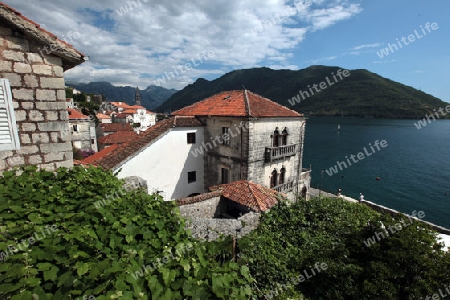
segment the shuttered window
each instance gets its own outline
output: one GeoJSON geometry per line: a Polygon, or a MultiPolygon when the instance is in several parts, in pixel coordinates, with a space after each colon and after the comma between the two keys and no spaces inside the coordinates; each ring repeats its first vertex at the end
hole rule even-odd
{"type": "Polygon", "coordinates": [[[8,79],[0,78],[0,151],[13,150],[19,150],[20,146],[18,134],[16,121],[13,108],[12,97],[11,91],[8,79]]]}

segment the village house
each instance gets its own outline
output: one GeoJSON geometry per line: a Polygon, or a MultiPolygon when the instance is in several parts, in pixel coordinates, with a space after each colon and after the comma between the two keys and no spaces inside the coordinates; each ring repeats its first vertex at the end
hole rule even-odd
{"type": "Polygon", "coordinates": [[[73,167],[73,156],[68,114],[66,101],[64,77],[63,72],[84,62],[87,58],[71,46],[5,4],[0,3],[0,148],[0,172],[22,165],[36,165],[43,169],[54,170],[59,167],[73,167]]]}
{"type": "Polygon", "coordinates": [[[300,114],[263,97],[246,90],[222,92],[192,105],[173,112],[174,116],[196,116],[205,126],[204,142],[201,147],[194,150],[193,155],[200,155],[204,156],[205,189],[211,186],[242,180],[246,180],[257,183],[283,193],[289,194],[290,198],[295,198],[296,193],[308,199],[310,180],[310,170],[302,169],[302,160],[305,129],[305,118],[300,114]]]}
{"type": "Polygon", "coordinates": [[[310,180],[310,171],[301,168],[305,123],[304,117],[296,112],[249,91],[248,90],[223,92],[175,112],[173,117],[159,122],[137,137],[107,153],[102,151],[92,158],[90,162],[115,171],[122,169],[118,177],[138,176],[147,181],[149,193],[158,192],[167,200],[179,199],[198,195],[208,191],[209,187],[241,180],[249,181],[288,195],[292,200],[297,193],[308,199],[310,180]]]}
{"type": "Polygon", "coordinates": [[[68,108],[69,120],[70,129],[71,135],[72,146],[77,149],[84,151],[91,150],[98,152],[97,139],[96,134],[95,123],[90,117],[83,114],[79,111],[75,109],[68,108]]]}

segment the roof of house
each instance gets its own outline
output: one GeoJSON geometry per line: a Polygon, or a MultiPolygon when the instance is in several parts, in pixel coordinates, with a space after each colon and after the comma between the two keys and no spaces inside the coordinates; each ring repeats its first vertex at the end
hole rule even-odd
{"type": "Polygon", "coordinates": [[[98,141],[99,144],[107,145],[116,144],[120,144],[125,143],[131,140],[137,136],[138,134],[133,131],[118,131],[113,133],[99,138],[98,141]]]}
{"type": "Polygon", "coordinates": [[[270,100],[261,96],[246,90],[234,90],[222,92],[186,107],[183,108],[172,113],[172,115],[185,116],[226,116],[249,117],[256,117],[260,118],[265,117],[299,117],[304,116],[297,112],[270,100]]]}
{"type": "Polygon", "coordinates": [[[115,152],[106,155],[96,162],[97,164],[107,169],[113,169],[121,164],[137,153],[141,151],[154,141],[172,128],[177,127],[198,127],[203,125],[199,120],[194,117],[181,117],[177,116],[157,122],[154,126],[150,127],[146,131],[141,133],[131,140],[117,147],[115,152]]]}
{"type": "Polygon", "coordinates": [[[130,124],[124,123],[101,123],[99,125],[104,133],[107,132],[128,131],[133,131],[133,129],[130,124]]]}
{"type": "Polygon", "coordinates": [[[98,152],[82,160],[81,163],[83,165],[90,164],[94,165],[98,165],[98,163],[102,158],[111,153],[119,146],[118,144],[114,144],[110,146],[106,148],[105,148],[98,152]]]}
{"type": "Polygon", "coordinates": [[[90,117],[86,115],[85,115],[79,111],[75,109],[68,108],[69,120],[90,120],[90,117]]]}
{"type": "Polygon", "coordinates": [[[4,21],[23,33],[27,36],[44,44],[49,48],[52,49],[51,54],[61,57],[63,62],[63,69],[67,70],[76,66],[84,62],[87,58],[85,55],[77,50],[71,45],[57,38],[57,36],[42,28],[36,23],[22,15],[20,12],[1,2],[0,3],[0,19],[4,21]]]}
{"type": "Polygon", "coordinates": [[[222,193],[220,190],[216,190],[218,191],[215,191],[207,193],[203,193],[195,196],[189,197],[184,198],[175,200],[175,202],[177,206],[181,206],[205,201],[215,197],[219,197],[223,194],[222,193]]]}
{"type": "Polygon", "coordinates": [[[221,191],[223,197],[225,197],[233,201],[250,208],[251,209],[256,212],[260,212],[265,211],[269,209],[278,203],[278,199],[283,195],[279,193],[274,190],[270,189],[259,184],[244,180],[240,180],[226,184],[219,185],[211,187],[210,188],[211,191],[221,191]]]}
{"type": "Polygon", "coordinates": [[[99,119],[111,119],[111,116],[105,114],[99,113],[97,115],[98,120],[99,119]]]}

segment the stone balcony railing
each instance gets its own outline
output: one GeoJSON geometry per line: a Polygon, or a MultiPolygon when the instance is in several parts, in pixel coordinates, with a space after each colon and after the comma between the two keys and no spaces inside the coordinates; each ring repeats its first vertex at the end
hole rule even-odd
{"type": "Polygon", "coordinates": [[[280,184],[272,188],[274,190],[280,193],[287,193],[293,190],[294,188],[295,182],[293,181],[291,181],[286,183],[280,184]]]}
{"type": "Polygon", "coordinates": [[[265,160],[266,162],[270,162],[274,160],[281,159],[287,157],[294,156],[296,153],[298,144],[293,144],[284,146],[276,147],[266,147],[265,154],[265,160]]]}

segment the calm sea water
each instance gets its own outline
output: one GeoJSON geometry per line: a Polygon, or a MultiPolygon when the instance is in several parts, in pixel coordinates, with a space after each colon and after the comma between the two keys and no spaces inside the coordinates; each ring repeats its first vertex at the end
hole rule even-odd
{"type": "Polygon", "coordinates": [[[312,187],[318,188],[322,186],[323,190],[335,193],[341,187],[343,194],[358,199],[360,191],[365,195],[365,199],[394,209],[409,214],[416,210],[421,210],[425,212],[425,220],[445,227],[450,228],[450,120],[437,120],[420,129],[414,127],[415,120],[374,119],[339,117],[313,117],[307,120],[303,166],[312,168],[312,187]],[[372,154],[356,162],[346,168],[342,165],[343,170],[330,176],[324,171],[336,165],[337,161],[346,161],[345,155],[349,158],[351,154],[356,156],[358,152],[364,152],[364,147],[372,154]],[[388,146],[379,150],[375,149],[374,154],[368,143],[374,144],[375,140],[386,140],[388,146]],[[340,123],[340,132],[336,130],[340,123]]]}

